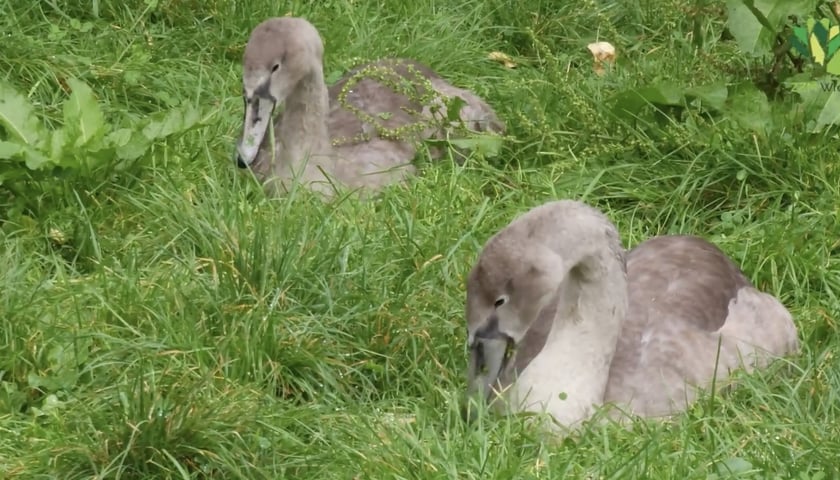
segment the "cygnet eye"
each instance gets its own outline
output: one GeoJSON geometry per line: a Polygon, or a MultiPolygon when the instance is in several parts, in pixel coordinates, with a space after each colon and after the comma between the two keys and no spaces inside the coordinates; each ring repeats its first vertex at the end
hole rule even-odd
{"type": "Polygon", "coordinates": [[[508,299],[506,295],[505,295],[498,297],[495,302],[493,307],[498,308],[500,307],[506,303],[508,299]]]}
{"type": "Polygon", "coordinates": [[[276,64],[274,64],[271,70],[272,73],[277,71],[280,67],[280,64],[278,63],[276,64]]]}

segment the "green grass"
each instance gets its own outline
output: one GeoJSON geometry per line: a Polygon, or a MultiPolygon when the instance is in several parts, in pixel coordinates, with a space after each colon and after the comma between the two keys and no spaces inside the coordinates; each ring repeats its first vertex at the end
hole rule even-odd
{"type": "Polygon", "coordinates": [[[764,64],[739,54],[732,41],[720,40],[724,19],[715,7],[700,18],[707,39],[700,51],[691,48],[692,6],[687,0],[550,2],[415,0],[293,2],[194,0],[60,2],[11,0],[0,4],[1,76],[29,97],[49,126],[60,121],[64,78],[77,75],[91,85],[109,118],[129,121],[184,103],[212,109],[215,119],[207,126],[158,145],[132,170],[29,199],[38,209],[14,210],[15,196],[0,190],[3,214],[0,243],[0,478],[216,478],[220,479],[549,478],[840,478],[840,347],[835,320],[840,312],[840,175],[836,136],[808,134],[785,100],[773,101],[768,130],[756,133],[726,119],[687,111],[679,121],[630,125],[611,116],[604,101],[619,90],[666,80],[693,86],[716,80],[741,83],[764,64]],[[465,371],[464,277],[484,241],[521,211],[560,197],[581,198],[607,211],[629,247],[654,234],[693,233],[713,240],[740,263],[757,285],[779,296],[795,315],[803,345],[801,356],[742,380],[741,387],[725,395],[709,395],[670,422],[637,421],[628,429],[592,423],[578,435],[558,442],[531,429],[521,419],[486,416],[468,426],[458,416],[465,371]],[[423,165],[423,174],[407,185],[391,187],[370,203],[344,199],[326,205],[301,190],[284,199],[267,199],[252,179],[234,167],[231,157],[241,115],[240,55],[250,29],[264,18],[289,12],[309,18],[326,37],[326,74],[342,73],[356,57],[412,56],[487,98],[508,124],[511,137],[499,158],[423,165]],[[618,48],[620,67],[606,77],[593,76],[587,42],[606,39],[618,48]],[[511,55],[520,66],[511,70],[485,59],[495,49],[511,55]]]}

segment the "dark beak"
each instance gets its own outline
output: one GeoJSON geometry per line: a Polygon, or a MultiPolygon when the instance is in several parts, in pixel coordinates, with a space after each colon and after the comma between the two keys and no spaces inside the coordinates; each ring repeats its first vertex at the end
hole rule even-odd
{"type": "Polygon", "coordinates": [[[466,421],[472,421],[470,410],[474,412],[476,406],[470,405],[470,401],[480,401],[492,403],[493,397],[500,392],[504,386],[501,381],[510,364],[515,352],[515,341],[509,336],[493,328],[493,331],[477,333],[470,347],[466,410],[461,413],[466,421]]]}
{"type": "Polygon", "coordinates": [[[276,102],[270,97],[253,96],[244,100],[245,105],[242,134],[237,144],[236,164],[240,168],[245,168],[254,163],[256,159],[265,136],[272,124],[272,115],[276,102]]]}

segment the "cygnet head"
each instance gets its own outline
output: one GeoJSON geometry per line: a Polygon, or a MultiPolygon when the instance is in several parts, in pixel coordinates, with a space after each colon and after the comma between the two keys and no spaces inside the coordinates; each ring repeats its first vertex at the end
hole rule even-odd
{"type": "Polygon", "coordinates": [[[285,101],[303,79],[322,69],[323,53],[323,42],[316,28],[303,18],[279,17],[266,20],[255,27],[245,47],[243,58],[243,81],[244,117],[242,134],[237,145],[237,165],[242,169],[252,164],[256,158],[267,131],[272,126],[272,114],[277,104],[285,101]]]}
{"type": "Polygon", "coordinates": [[[529,238],[522,238],[518,229],[509,227],[492,238],[483,249],[467,280],[466,316],[470,354],[468,378],[468,395],[480,394],[486,401],[505,379],[512,368],[516,349],[540,313],[556,295],[564,273],[563,259],[539,242],[528,242],[529,238]]]}

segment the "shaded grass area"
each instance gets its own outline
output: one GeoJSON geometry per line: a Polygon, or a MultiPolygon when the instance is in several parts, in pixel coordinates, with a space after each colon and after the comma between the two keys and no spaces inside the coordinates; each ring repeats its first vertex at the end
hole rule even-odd
{"type": "Polygon", "coordinates": [[[49,123],[59,121],[69,75],[91,83],[108,115],[129,121],[184,102],[219,109],[212,125],[156,147],[133,171],[57,198],[43,197],[40,211],[5,217],[0,238],[0,471],[8,478],[537,478],[833,478],[838,476],[840,372],[836,319],[840,310],[840,185],[835,138],[810,136],[783,99],[768,112],[745,112],[772,118],[768,128],[758,132],[730,119],[686,112],[679,121],[629,124],[612,117],[604,102],[617,90],[667,80],[693,85],[721,79],[739,84],[761,65],[721,38],[723,19],[714,7],[701,17],[707,40],[700,51],[691,47],[692,5],[681,0],[559,3],[489,1],[273,2],[189,1],[10,2],[0,5],[3,78],[27,94],[49,123]],[[671,422],[639,421],[627,430],[593,423],[578,436],[560,441],[534,431],[521,419],[484,418],[467,427],[457,414],[466,358],[463,320],[464,276],[484,241],[519,212],[558,197],[582,198],[608,211],[629,247],[656,233],[697,233],[714,241],[741,264],[758,286],[779,296],[796,316],[804,349],[798,358],[742,380],[741,387],[724,395],[710,395],[671,422]],[[499,158],[424,165],[424,175],[365,204],[348,199],[325,205],[301,190],[282,200],[266,199],[250,178],[233,168],[231,155],[241,113],[239,57],[250,30],[261,19],[289,12],[309,18],[326,37],[326,73],[336,77],[360,57],[412,56],[487,98],[508,124],[512,138],[499,158]],[[593,76],[586,44],[601,38],[617,45],[619,67],[607,77],[593,76]],[[509,70],[485,58],[496,49],[512,56],[519,66],[509,70]]]}

